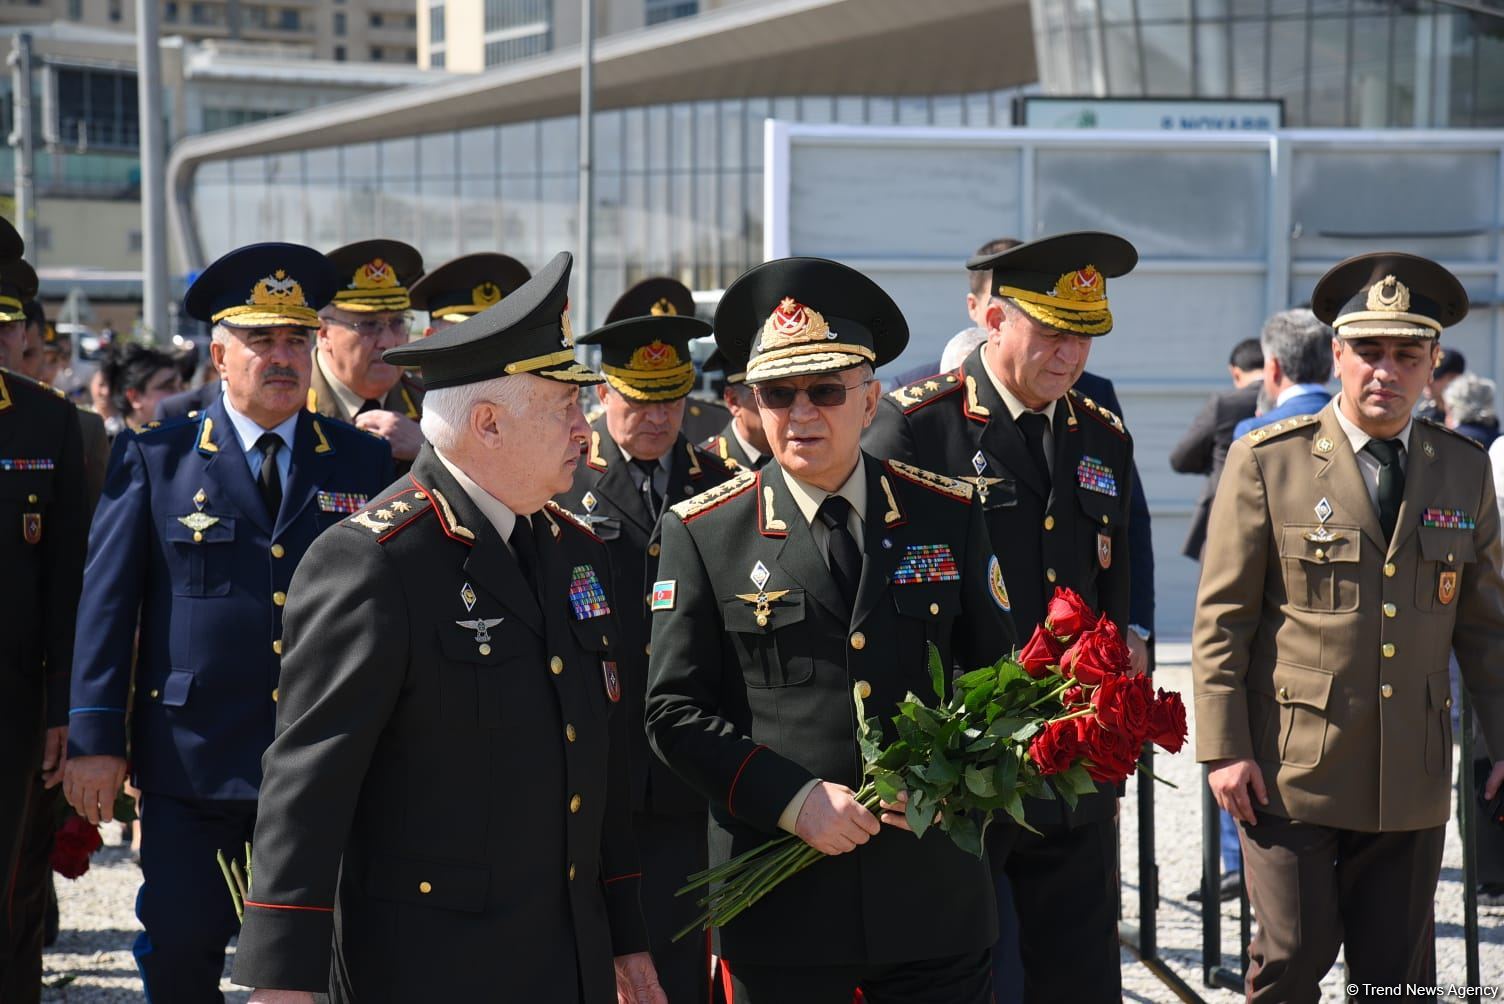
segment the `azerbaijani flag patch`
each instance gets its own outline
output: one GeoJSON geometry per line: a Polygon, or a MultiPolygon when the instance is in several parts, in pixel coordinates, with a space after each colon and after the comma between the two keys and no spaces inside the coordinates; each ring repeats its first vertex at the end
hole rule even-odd
{"type": "Polygon", "coordinates": [[[650,611],[667,610],[673,610],[676,596],[676,579],[657,580],[653,585],[650,604],[650,611]]]}

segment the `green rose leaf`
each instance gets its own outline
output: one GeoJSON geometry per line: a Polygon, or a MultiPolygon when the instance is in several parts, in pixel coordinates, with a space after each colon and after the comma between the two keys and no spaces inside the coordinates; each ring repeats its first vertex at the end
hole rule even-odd
{"type": "Polygon", "coordinates": [[[928,668],[933,690],[938,701],[945,701],[945,681],[946,673],[937,647],[932,642],[928,647],[928,668]]]}

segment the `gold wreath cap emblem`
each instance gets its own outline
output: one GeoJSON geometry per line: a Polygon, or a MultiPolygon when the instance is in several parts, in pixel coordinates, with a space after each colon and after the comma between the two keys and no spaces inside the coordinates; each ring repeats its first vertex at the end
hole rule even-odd
{"type": "Polygon", "coordinates": [[[651,316],[677,316],[678,312],[673,303],[667,298],[659,298],[650,309],[651,316]]]}
{"type": "Polygon", "coordinates": [[[1083,268],[1062,274],[1057,281],[1054,288],[1054,295],[1062,299],[1089,303],[1102,301],[1106,299],[1105,279],[1095,267],[1089,264],[1083,268]]]}
{"type": "Polygon", "coordinates": [[[1371,311],[1384,311],[1409,312],[1411,304],[1410,290],[1393,275],[1386,275],[1382,280],[1373,284],[1368,291],[1366,301],[1366,308],[1371,311]]]}
{"type": "Polygon", "coordinates": [[[675,347],[657,340],[634,350],[628,363],[628,368],[636,370],[655,371],[670,369],[679,365],[680,361],[675,347]]]}
{"type": "Polygon", "coordinates": [[[277,269],[272,275],[262,278],[253,288],[247,304],[253,306],[307,306],[300,284],[282,269],[277,269]]]}
{"type": "Polygon", "coordinates": [[[475,306],[484,308],[494,305],[502,299],[502,292],[499,286],[492,282],[486,281],[472,288],[472,301],[475,306]]]}
{"type": "Polygon", "coordinates": [[[796,344],[828,340],[835,337],[822,315],[814,309],[800,303],[791,297],[784,297],[778,306],[763,324],[757,351],[764,352],[796,344]]]}
{"type": "Polygon", "coordinates": [[[397,276],[392,266],[379,257],[361,265],[355,272],[351,285],[354,289],[384,289],[398,286],[397,276]]]}

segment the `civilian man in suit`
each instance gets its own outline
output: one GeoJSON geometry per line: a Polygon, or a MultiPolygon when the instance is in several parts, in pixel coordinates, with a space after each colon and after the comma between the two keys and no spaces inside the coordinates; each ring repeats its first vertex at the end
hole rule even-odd
{"type": "Polygon", "coordinates": [[[410,465],[423,441],[419,427],[423,389],[420,381],[382,359],[383,351],[406,344],[411,337],[410,288],[424,270],[419,251],[400,241],[379,239],[356,242],[327,252],[340,281],[331,301],[319,310],[320,325],[307,399],[309,411],[338,418],[389,441],[399,474],[410,465]]]}
{"type": "MultiPolygon", "coordinates": [[[[1315,1002],[1323,979],[1344,944],[1349,982],[1379,986],[1434,985],[1433,905],[1450,805],[1453,742],[1448,658],[1454,652],[1490,749],[1504,749],[1504,589],[1499,517],[1487,456],[1476,443],[1410,414],[1434,364],[1440,332],[1466,315],[1469,297],[1457,278],[1433,261],[1385,251],[1335,265],[1317,284],[1312,300],[1316,317],[1336,330],[1331,347],[1341,395],[1318,413],[1277,421],[1233,443],[1213,510],[1192,638],[1198,752],[1217,802],[1241,821],[1245,877],[1257,922],[1246,987],[1252,1002],[1315,1002]]],[[[1485,794],[1491,797],[1504,781],[1504,760],[1491,770],[1485,794]]]]}
{"type": "Polygon", "coordinates": [[[1229,359],[1228,367],[1234,390],[1213,393],[1168,457],[1171,468],[1178,473],[1207,476],[1207,480],[1192,516],[1182,554],[1199,562],[1206,535],[1206,525],[1222,468],[1237,423],[1254,415],[1263,378],[1264,361],[1260,341],[1246,338],[1235,346],[1229,359]]]}
{"type": "Polygon", "coordinates": [[[205,269],[186,294],[184,312],[215,326],[210,350],[226,391],[195,419],[180,418],[119,440],[92,531],[73,664],[70,748],[64,795],[89,822],[108,821],[125,772],[128,734],[132,783],[140,790],[143,883],[136,909],[144,928],[133,948],[148,996],[156,1002],[217,1000],[225,946],[237,927],[215,860],[216,850],[239,860],[252,833],[263,752],[272,739],[282,642],[282,607],[294,567],[316,537],[374,494],[391,474],[387,443],[304,409],[317,307],[332,293],[336,278],[326,258],[308,247],[264,243],[235,250],[205,269]]]}
{"type": "MultiPolygon", "coordinates": [[[[1043,620],[1046,603],[1057,586],[1071,588],[1123,630],[1138,669],[1147,665],[1147,640],[1129,627],[1132,607],[1131,541],[1132,442],[1120,418],[1076,387],[1094,339],[1110,332],[1114,322],[1107,298],[1107,280],[1132,270],[1138,255],[1129,241],[1104,233],[1073,233],[1012,245],[996,255],[971,259],[970,268],[990,271],[985,321],[989,336],[956,370],[887,394],[865,443],[873,455],[902,458],[974,484],[1012,594],[1013,617],[1025,633],[1043,620]]],[[[998,1000],[1061,1001],[1118,1001],[1120,993],[1117,929],[1116,792],[1101,784],[1069,811],[1060,801],[1027,800],[1027,819],[1037,832],[994,826],[988,830],[988,854],[1002,910],[1011,896],[1015,916],[1000,917],[996,992],[998,1000]],[[1016,943],[1023,973],[1007,959],[1016,943]],[[1067,926],[1074,934],[1065,940],[1057,933],[1067,926]]]]}
{"type": "Polygon", "coordinates": [[[427,441],[409,474],[316,543],[292,584],[277,739],[269,750],[254,847],[255,870],[233,975],[256,1003],[311,1002],[316,991],[334,1000],[560,1002],[662,1004],[638,905],[639,870],[631,841],[627,751],[613,740],[622,685],[612,646],[620,643],[616,612],[629,597],[610,592],[609,559],[599,539],[548,497],[568,488],[586,432],[577,390],[600,379],[575,361],[565,303],[571,258],[562,253],[528,282],[485,312],[387,355],[394,364],[422,367],[429,394],[422,423],[427,441]]]}
{"type": "Polygon", "coordinates": [[[1266,320],[1260,339],[1264,357],[1263,389],[1274,406],[1260,415],[1242,420],[1234,428],[1234,438],[1241,438],[1255,429],[1268,426],[1290,418],[1319,412],[1332,399],[1325,386],[1332,378],[1331,329],[1307,308],[1296,308],[1277,313],[1266,320]]]}
{"type": "Polygon", "coordinates": [[[0,883],[0,1001],[29,1004],[40,999],[42,946],[50,869],[47,856],[52,824],[50,793],[63,775],[67,738],[67,691],[88,521],[85,466],[77,410],[61,393],[16,373],[26,344],[24,303],[36,295],[36,273],[21,258],[24,243],[11,225],[0,219],[0,568],[0,606],[5,610],[5,644],[0,647],[0,883]]]}
{"type": "Polygon", "coordinates": [[[729,286],[716,311],[716,339],[729,358],[749,358],[746,380],[753,385],[775,461],[674,507],[664,523],[664,550],[654,596],[653,644],[647,709],[649,738],[661,758],[711,802],[711,858],[716,865],[786,830],[833,858],[784,882],[720,931],[738,1002],[796,1004],[848,1001],[859,987],[870,1001],[981,1004],[991,1000],[991,947],[996,935],[996,910],[985,864],[936,831],[916,840],[897,811],[875,816],[853,799],[862,775],[851,699],[854,685],[875,716],[925,686],[926,644],[935,644],[945,664],[970,668],[993,663],[1015,641],[1002,574],[969,484],[862,452],[859,435],[875,414],[880,390],[872,368],[897,356],[908,339],[907,325],[892,300],[872,280],[836,262],[787,258],[755,266],[729,286]]]}

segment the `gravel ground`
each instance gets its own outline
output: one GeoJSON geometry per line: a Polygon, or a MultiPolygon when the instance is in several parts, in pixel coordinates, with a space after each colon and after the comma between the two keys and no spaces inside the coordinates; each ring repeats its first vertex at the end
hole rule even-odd
{"type": "MultiPolygon", "coordinates": [[[[57,880],[64,932],[45,958],[45,1001],[96,1004],[144,1000],[130,950],[138,927],[133,908],[140,874],[115,832],[105,834],[114,843],[98,852],[88,873],[78,881],[57,880]]],[[[1201,912],[1184,897],[1200,884],[1200,775],[1190,744],[1179,756],[1158,758],[1155,771],[1180,787],[1158,786],[1155,793],[1160,900],[1157,922],[1160,955],[1174,972],[1207,1002],[1235,1002],[1242,995],[1203,987],[1201,977],[1201,912]]],[[[1462,926],[1461,845],[1454,825],[1449,827],[1440,883],[1436,896],[1439,982],[1461,984],[1466,980],[1462,926]]],[[[1123,803],[1123,910],[1125,924],[1138,923],[1137,799],[1132,787],[1123,803]]],[[[1484,984],[1504,983],[1504,910],[1480,911],[1481,972],[1484,984]]],[[[1179,998],[1126,948],[1122,954],[1124,998],[1131,1001],[1170,1002],[1179,998]]],[[[1160,645],[1157,684],[1182,692],[1191,704],[1187,646],[1160,645]]],[[[1236,969],[1238,938],[1237,902],[1223,906],[1222,939],[1226,966],[1236,969]]],[[[1324,983],[1323,1001],[1343,1001],[1343,974],[1339,963],[1324,983]]],[[[232,987],[227,978],[221,983],[228,1001],[244,1002],[248,992],[232,987]]],[[[217,885],[204,895],[224,895],[217,885]]]]}

